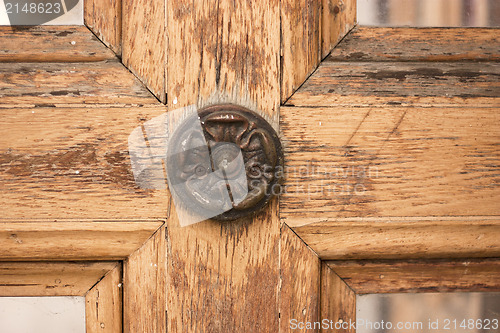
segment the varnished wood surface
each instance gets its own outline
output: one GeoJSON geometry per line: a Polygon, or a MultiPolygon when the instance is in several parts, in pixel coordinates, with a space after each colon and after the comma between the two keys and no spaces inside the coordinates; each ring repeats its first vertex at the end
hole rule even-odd
{"type": "MultiPolygon", "coordinates": [[[[159,104],[143,85],[121,64],[115,60],[81,63],[0,63],[0,108],[54,106],[89,106],[101,105],[113,107],[155,105],[159,104]]],[[[69,113],[67,117],[72,119],[69,113]]]]}
{"type": "Polygon", "coordinates": [[[498,144],[500,137],[500,116],[496,108],[347,108],[340,107],[322,108],[307,108],[287,107],[281,109],[283,139],[285,148],[286,170],[285,192],[281,196],[281,218],[292,227],[330,218],[400,216],[487,216],[500,215],[499,197],[498,144]]]}
{"type": "MultiPolygon", "coordinates": [[[[173,205],[167,225],[167,304],[168,311],[167,330],[173,332],[279,332],[279,249],[280,226],[277,208],[277,200],[273,200],[265,210],[255,216],[230,223],[207,221],[181,228],[173,205]]],[[[268,119],[273,126],[278,127],[280,98],[280,8],[278,0],[259,2],[232,1],[228,0],[214,1],[205,0],[192,2],[180,1],[169,2],[167,8],[167,92],[168,100],[167,105],[170,110],[193,104],[200,106],[209,104],[230,102],[249,107],[268,119]]]]}
{"type": "Polygon", "coordinates": [[[500,41],[498,29],[492,28],[404,28],[358,27],[351,32],[332,52],[326,61],[362,61],[367,62],[390,61],[412,61],[433,62],[440,61],[451,62],[455,61],[460,62],[469,61],[473,62],[486,61],[500,61],[500,41]]]}
{"type": "Polygon", "coordinates": [[[390,217],[342,218],[334,219],[326,218],[309,220],[310,224],[294,227],[293,230],[323,259],[367,259],[448,258],[474,258],[500,256],[500,218],[496,216],[467,216],[459,217],[437,216],[427,217],[390,217]]]}
{"type": "Polygon", "coordinates": [[[124,261],[123,288],[123,294],[124,298],[123,307],[123,320],[124,332],[166,332],[167,318],[167,287],[168,281],[166,269],[167,252],[165,236],[165,227],[159,230],[150,238],[135,252],[124,261]]]}
{"type": "Polygon", "coordinates": [[[500,291],[500,261],[496,259],[461,259],[459,260],[446,260],[382,261],[327,261],[326,264],[357,294],[417,292],[476,292],[480,291],[491,292],[500,291]]]}
{"type": "MultiPolygon", "coordinates": [[[[3,134],[0,138],[0,191],[2,199],[3,219],[29,219],[33,218],[74,219],[136,219],[163,218],[167,216],[168,206],[167,193],[163,190],[151,190],[139,187],[134,178],[129,155],[128,138],[134,129],[147,120],[163,114],[165,110],[161,108],[101,108],[97,107],[75,108],[43,107],[45,108],[19,108],[15,109],[1,108],[3,134]]],[[[39,102],[51,99],[38,98],[39,102]]]]}
{"type": "Polygon", "coordinates": [[[281,249],[280,264],[281,279],[280,294],[280,332],[313,332],[305,327],[302,329],[290,329],[293,323],[308,322],[316,322],[321,320],[320,315],[320,297],[321,293],[320,286],[321,262],[317,255],[287,226],[283,225],[281,231],[281,238],[280,245],[281,249]]]}
{"type": "Polygon", "coordinates": [[[409,106],[432,107],[456,106],[473,107],[481,106],[496,107],[500,104],[500,85],[498,77],[500,76],[500,64],[492,62],[477,63],[465,62],[438,63],[420,62],[349,62],[323,61],[317,70],[287,102],[287,105],[300,106],[339,106],[352,107],[359,106],[374,107],[409,106]]]}
{"type": "MultiPolygon", "coordinates": [[[[119,220],[111,221],[59,220],[6,222],[0,219],[0,261],[27,260],[121,260],[133,253],[157,230],[162,226],[163,222],[159,221],[135,221],[119,220]]],[[[58,213],[56,209],[51,213],[55,215],[58,213]]],[[[29,209],[22,210],[27,214],[29,209]]],[[[73,215],[77,215],[76,211],[73,215]]]]}
{"type": "Polygon", "coordinates": [[[99,40],[85,27],[81,26],[36,26],[24,27],[0,26],[0,62],[92,62],[115,59],[115,55],[109,49],[105,48],[99,40]]]}
{"type": "Polygon", "coordinates": [[[356,333],[349,324],[356,321],[356,293],[324,262],[322,262],[321,273],[321,285],[320,316],[321,320],[327,319],[329,323],[329,329],[323,329],[319,332],[331,332],[331,331],[347,333],[356,333]],[[335,327],[337,322],[338,327],[335,327]]]}
{"type": "Polygon", "coordinates": [[[122,0],[84,0],[84,20],[85,24],[101,41],[118,55],[121,55],[122,33],[122,0]]]}
{"type": "Polygon", "coordinates": [[[122,266],[120,262],[89,290],[85,297],[86,333],[115,333],[122,332],[122,292],[123,288],[122,277],[122,266]]]}
{"type": "Polygon", "coordinates": [[[108,272],[116,266],[117,262],[104,262],[84,262],[80,263],[72,262],[0,262],[0,297],[14,297],[23,296],[27,297],[44,296],[84,296],[89,290],[93,286],[108,272]]]}
{"type": "Polygon", "coordinates": [[[355,25],[357,21],[356,15],[357,1],[355,0],[322,0],[322,8],[321,45],[321,58],[326,57],[332,50],[351,30],[355,25]]]}
{"type": "Polygon", "coordinates": [[[321,1],[313,0],[304,1],[286,0],[281,0],[281,46],[282,50],[281,67],[281,102],[286,101],[292,94],[306,79],[316,68],[321,60],[321,21],[323,12],[321,1]]]}
{"type": "MultiPolygon", "coordinates": [[[[185,37],[181,35],[168,35],[166,32],[166,22],[165,17],[166,13],[167,1],[125,0],[120,0],[123,9],[122,58],[123,64],[134,73],[149,89],[161,102],[166,103],[166,74],[165,70],[166,64],[166,42],[168,38],[175,40],[183,40],[185,37]]],[[[189,58],[187,53],[184,57],[189,58]]],[[[205,28],[198,27],[202,30],[205,28]]]]}
{"type": "Polygon", "coordinates": [[[193,104],[232,102],[244,105],[250,104],[270,120],[273,125],[277,126],[280,100],[280,8],[278,0],[259,2],[205,0],[191,3],[185,1],[173,2],[167,6],[167,33],[168,37],[167,74],[167,89],[168,101],[167,106],[173,110],[180,107],[193,104]]]}

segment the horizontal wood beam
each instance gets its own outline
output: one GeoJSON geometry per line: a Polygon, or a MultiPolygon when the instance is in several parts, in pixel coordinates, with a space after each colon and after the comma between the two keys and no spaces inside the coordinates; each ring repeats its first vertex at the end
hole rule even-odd
{"type": "Polygon", "coordinates": [[[500,64],[494,63],[450,62],[442,63],[426,62],[351,62],[323,61],[318,69],[285,104],[296,106],[322,106],[369,107],[411,106],[428,107],[444,107],[448,106],[463,107],[495,107],[499,105],[500,85],[498,78],[500,71],[500,64]]]}
{"type": "MultiPolygon", "coordinates": [[[[3,125],[6,130],[0,138],[0,195],[2,199],[1,207],[5,207],[2,218],[14,220],[47,219],[99,219],[106,218],[126,220],[163,219],[168,215],[168,196],[165,190],[153,190],[141,188],[135,181],[129,154],[128,139],[133,131],[146,121],[165,113],[164,107],[103,108],[99,107],[73,108],[46,107],[33,108],[0,109],[3,125]]],[[[39,100],[47,102],[47,98],[39,100]]]]}
{"type": "Polygon", "coordinates": [[[95,106],[122,107],[127,106],[160,105],[157,101],[141,83],[120,63],[116,60],[110,60],[101,62],[87,63],[0,63],[0,108],[57,106],[82,107],[95,106]]]}
{"type": "Polygon", "coordinates": [[[421,61],[429,62],[442,61],[449,62],[458,61],[462,62],[467,61],[477,62],[482,61],[500,61],[498,29],[484,28],[423,28],[389,27],[385,28],[379,27],[356,27],[333,51],[326,61],[368,61],[372,62],[385,61],[421,61]]]}
{"type": "Polygon", "coordinates": [[[131,220],[99,221],[65,220],[57,221],[46,221],[0,222],[0,261],[59,260],[123,260],[138,249],[163,225],[162,221],[157,220],[129,221],[131,220]]]}
{"type": "Polygon", "coordinates": [[[471,216],[467,217],[402,217],[354,218],[324,219],[320,222],[299,226],[292,229],[324,260],[333,259],[385,259],[410,258],[464,258],[500,256],[500,216],[471,216]]]}
{"type": "Polygon", "coordinates": [[[280,202],[281,219],[292,227],[320,221],[333,221],[338,218],[357,217],[381,218],[383,222],[385,217],[399,217],[402,222],[406,216],[423,217],[457,216],[458,221],[467,221],[467,216],[500,216],[500,188],[496,185],[500,181],[498,159],[498,143],[500,139],[500,116],[496,108],[359,108],[349,107],[313,108],[281,107],[281,115],[286,164],[284,189],[280,202]]]}
{"type": "MultiPolygon", "coordinates": [[[[79,263],[73,262],[0,262],[0,297],[24,296],[28,297],[43,296],[83,296],[104,276],[119,264],[116,262],[83,262],[79,263]]],[[[2,250],[5,248],[2,243],[2,250]]]]}
{"type": "Polygon", "coordinates": [[[116,56],[108,49],[84,26],[38,26],[28,27],[0,26],[0,45],[2,45],[0,52],[0,62],[68,62],[72,63],[81,62],[93,62],[116,59],[116,56]]]}
{"type": "Polygon", "coordinates": [[[391,260],[379,261],[327,261],[326,264],[352,289],[358,294],[390,293],[441,292],[455,292],[459,291],[470,292],[484,291],[491,292],[500,291],[500,259],[460,259],[458,260],[427,260],[395,261],[391,260]]]}

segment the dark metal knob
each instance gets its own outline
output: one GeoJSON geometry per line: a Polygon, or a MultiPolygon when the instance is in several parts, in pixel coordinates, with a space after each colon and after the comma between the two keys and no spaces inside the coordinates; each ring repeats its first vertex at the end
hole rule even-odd
{"type": "Polygon", "coordinates": [[[256,212],[265,206],[273,196],[279,194],[283,173],[283,155],[279,137],[270,124],[257,114],[240,106],[227,104],[207,107],[198,111],[196,115],[188,118],[177,128],[169,141],[167,161],[167,170],[171,192],[185,208],[199,216],[221,220],[233,220],[256,212]]]}

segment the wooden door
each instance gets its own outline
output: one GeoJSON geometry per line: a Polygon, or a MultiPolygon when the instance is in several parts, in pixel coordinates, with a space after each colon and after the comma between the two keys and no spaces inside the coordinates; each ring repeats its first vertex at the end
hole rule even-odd
{"type": "Polygon", "coordinates": [[[33,283],[46,292],[70,284],[45,273],[35,282],[14,283],[17,277],[56,260],[56,265],[77,265],[75,272],[95,272],[77,290],[61,292],[88,296],[88,331],[94,332],[291,332],[290,321],[316,322],[326,318],[342,323],[354,317],[356,293],[438,290],[498,290],[500,242],[498,172],[498,39],[494,29],[423,29],[355,28],[355,1],[157,1],[86,1],[86,27],[2,29],[0,108],[3,118],[0,188],[3,200],[0,224],[2,266],[10,273],[9,291],[18,283],[17,295],[35,294],[25,286],[33,283]],[[250,108],[264,117],[279,131],[284,150],[286,175],[282,194],[254,217],[226,223],[208,221],[181,228],[168,191],[143,189],[134,182],[126,139],[135,128],[166,112],[194,104],[200,106],[230,102],[250,108]],[[436,270],[445,270],[446,279],[439,281],[436,270]]]}

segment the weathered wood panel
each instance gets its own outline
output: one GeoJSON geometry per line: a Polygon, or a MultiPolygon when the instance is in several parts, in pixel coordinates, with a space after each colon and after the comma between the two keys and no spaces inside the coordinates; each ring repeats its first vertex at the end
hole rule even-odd
{"type": "Polygon", "coordinates": [[[319,332],[319,330],[310,330],[298,323],[312,322],[316,322],[320,320],[319,316],[320,294],[320,280],[321,262],[315,253],[287,226],[283,224],[281,232],[280,268],[281,274],[280,303],[280,332],[319,332]]]}
{"type": "Polygon", "coordinates": [[[440,61],[452,62],[457,61],[471,61],[475,62],[484,61],[500,61],[500,41],[498,29],[482,28],[379,28],[359,27],[352,31],[332,52],[327,61],[440,61]]]}
{"type": "Polygon", "coordinates": [[[116,262],[86,262],[82,263],[68,262],[0,262],[0,297],[24,296],[28,297],[41,296],[84,296],[91,287],[102,278],[105,274],[116,266],[116,262]]]}
{"type": "Polygon", "coordinates": [[[115,59],[115,55],[109,50],[105,48],[102,44],[86,27],[76,26],[38,26],[28,27],[0,26],[0,62],[91,62],[115,59]]]}
{"type": "Polygon", "coordinates": [[[324,61],[317,70],[288,101],[286,105],[303,106],[321,106],[342,105],[351,107],[356,106],[392,106],[396,105],[429,107],[434,106],[462,106],[475,107],[480,106],[499,107],[500,83],[498,78],[500,74],[500,63],[432,63],[410,62],[338,62],[324,61]]]}
{"type": "Polygon", "coordinates": [[[124,263],[124,305],[123,309],[124,313],[123,321],[124,325],[124,332],[166,332],[166,306],[167,292],[166,285],[167,281],[166,274],[166,254],[165,227],[157,232],[137,251],[130,256],[124,263]]]}
{"type": "Polygon", "coordinates": [[[330,218],[379,216],[443,216],[500,215],[499,167],[498,143],[500,139],[500,116],[496,108],[344,108],[340,107],[324,108],[299,108],[287,107],[281,109],[282,129],[287,167],[285,189],[280,201],[282,219],[291,226],[296,226],[314,217],[326,220],[330,218]]]}
{"type": "Polygon", "coordinates": [[[325,263],[358,294],[416,292],[453,292],[462,291],[466,292],[481,291],[495,292],[500,290],[500,261],[496,259],[473,259],[465,260],[461,259],[452,261],[437,260],[421,261],[330,261],[325,263]]]}
{"type": "Polygon", "coordinates": [[[321,276],[321,314],[320,318],[328,320],[328,329],[322,329],[321,332],[329,332],[333,331],[338,332],[355,333],[355,330],[351,329],[351,323],[356,321],[356,294],[337,274],[324,263],[322,263],[321,276]]]}
{"type": "Polygon", "coordinates": [[[251,104],[270,118],[273,125],[278,125],[278,110],[280,102],[280,89],[279,85],[280,65],[280,21],[279,0],[273,0],[260,3],[252,2],[221,0],[223,1],[206,0],[197,2],[177,1],[168,4],[167,12],[168,32],[168,59],[167,63],[168,83],[167,87],[168,107],[172,109],[198,103],[233,102],[241,104],[251,104]]]}
{"type": "Polygon", "coordinates": [[[500,250],[498,239],[500,231],[498,222],[500,190],[498,186],[498,150],[500,117],[494,108],[340,108],[290,108],[281,109],[285,154],[287,161],[285,189],[280,202],[281,218],[322,258],[370,258],[389,257],[490,256],[500,250]]]}
{"type": "MultiPolygon", "coordinates": [[[[167,231],[168,237],[168,332],[239,332],[244,331],[279,332],[278,294],[279,288],[279,244],[280,226],[275,199],[265,210],[252,219],[248,218],[230,223],[208,221],[181,228],[174,209],[170,215],[167,231]]],[[[205,0],[193,2],[183,1],[170,2],[167,7],[168,52],[167,61],[167,82],[168,107],[172,110],[185,105],[231,102],[250,107],[257,110],[277,127],[280,101],[280,13],[278,0],[260,2],[232,1],[228,0],[214,1],[205,0]]]]}
{"type": "MultiPolygon", "coordinates": [[[[61,108],[57,108],[0,109],[2,117],[2,134],[0,138],[0,196],[2,197],[3,219],[30,219],[34,218],[65,219],[131,219],[166,218],[168,209],[168,196],[165,191],[143,189],[135,183],[128,151],[128,138],[134,129],[147,120],[164,113],[164,107],[154,108],[61,108]]],[[[52,99],[38,98],[39,102],[52,99]]]]}
{"type": "Polygon", "coordinates": [[[467,216],[451,217],[445,216],[411,217],[344,218],[332,219],[317,213],[317,217],[310,220],[318,222],[292,228],[322,259],[360,259],[437,258],[467,258],[500,256],[500,217],[490,216],[467,216]]]}
{"type": "Polygon", "coordinates": [[[118,55],[121,55],[121,42],[122,20],[122,0],[84,0],[84,19],[85,25],[95,33],[95,34],[101,41],[118,55]]]}
{"type": "MultiPolygon", "coordinates": [[[[120,260],[126,258],[143,244],[163,223],[159,221],[103,221],[67,220],[6,222],[0,221],[0,260],[120,260]]],[[[53,215],[63,215],[55,209],[53,215]]],[[[107,213],[101,213],[102,217],[107,213]]],[[[29,213],[29,209],[25,210],[29,213]]]]}
{"type": "Polygon", "coordinates": [[[114,269],[109,272],[86,294],[85,301],[86,333],[117,333],[122,332],[122,269],[121,264],[116,264],[114,269]]]}
{"type": "Polygon", "coordinates": [[[325,58],[337,44],[356,24],[356,8],[357,0],[322,0],[322,19],[321,38],[321,58],[325,58]]]}
{"type": "MultiPolygon", "coordinates": [[[[165,69],[166,63],[166,42],[167,38],[166,29],[165,8],[168,1],[156,0],[152,1],[146,0],[123,0],[123,16],[122,61],[130,70],[138,76],[161,102],[166,102],[166,89],[165,85],[166,77],[165,69]]],[[[171,39],[182,39],[182,35],[171,35],[171,39]]],[[[197,28],[203,31],[203,26],[197,28]]]]}
{"type": "Polygon", "coordinates": [[[281,102],[286,101],[317,67],[321,59],[321,33],[320,29],[321,25],[321,2],[316,0],[297,1],[293,0],[281,0],[281,102]]]}
{"type": "MultiPolygon", "coordinates": [[[[116,60],[88,63],[0,63],[0,108],[21,107],[58,106],[71,105],[71,107],[89,105],[87,104],[110,105],[117,107],[122,107],[128,104],[130,105],[159,104],[156,100],[132,74],[116,60]]],[[[38,115],[37,110],[30,110],[36,115],[38,115]]],[[[68,114],[67,118],[74,120],[68,114]]]]}

